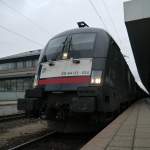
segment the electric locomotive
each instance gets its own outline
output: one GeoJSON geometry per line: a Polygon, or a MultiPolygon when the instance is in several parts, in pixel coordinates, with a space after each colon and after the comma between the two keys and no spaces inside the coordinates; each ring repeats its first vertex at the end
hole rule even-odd
{"type": "Polygon", "coordinates": [[[58,124],[72,120],[77,120],[72,124],[76,126],[81,122],[86,122],[86,126],[90,125],[96,129],[108,116],[118,112],[121,108],[125,107],[134,100],[137,86],[125,60],[117,44],[107,32],[98,28],[84,27],[86,28],[79,28],[66,31],[57,35],[50,40],[40,55],[39,61],[34,83],[34,88],[26,91],[25,98],[18,100],[18,109],[25,110],[27,114],[47,119],[58,124]]]}

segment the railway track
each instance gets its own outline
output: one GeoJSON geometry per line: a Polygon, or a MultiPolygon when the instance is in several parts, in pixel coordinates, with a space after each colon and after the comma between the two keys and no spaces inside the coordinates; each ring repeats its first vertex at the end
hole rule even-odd
{"type": "Polygon", "coordinates": [[[38,143],[38,142],[47,138],[55,134],[56,132],[57,131],[52,131],[46,134],[32,139],[26,142],[19,144],[18,145],[8,149],[9,150],[18,150],[23,149],[29,146],[29,145],[38,143]]]}
{"type": "Polygon", "coordinates": [[[55,131],[49,131],[51,132],[47,133],[44,135],[36,137],[26,142],[19,144],[15,146],[10,147],[8,150],[35,150],[33,149],[40,150],[59,150],[74,150],[79,149],[93,137],[93,134],[92,136],[86,135],[87,136],[83,135],[65,134],[58,133],[55,131]]]}
{"type": "Polygon", "coordinates": [[[13,120],[20,119],[25,117],[25,113],[19,113],[17,114],[8,115],[4,116],[0,116],[0,123],[3,122],[12,121],[13,120]]]}

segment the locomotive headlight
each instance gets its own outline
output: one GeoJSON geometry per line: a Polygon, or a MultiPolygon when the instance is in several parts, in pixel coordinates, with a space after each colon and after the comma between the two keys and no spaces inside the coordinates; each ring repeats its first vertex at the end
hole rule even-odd
{"type": "Polygon", "coordinates": [[[100,84],[101,82],[102,71],[92,71],[91,78],[91,84],[100,84]]]}
{"type": "Polygon", "coordinates": [[[67,51],[66,53],[65,51],[63,54],[63,59],[67,59],[68,55],[67,51]]]}
{"type": "Polygon", "coordinates": [[[38,84],[37,76],[36,74],[34,80],[33,84],[33,88],[35,88],[38,84]]]}

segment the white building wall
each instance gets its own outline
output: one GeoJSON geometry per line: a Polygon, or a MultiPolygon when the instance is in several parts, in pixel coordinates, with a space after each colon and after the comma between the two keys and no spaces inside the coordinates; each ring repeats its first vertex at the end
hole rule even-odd
{"type": "Polygon", "coordinates": [[[125,21],[140,20],[138,19],[149,18],[150,16],[150,0],[130,0],[132,1],[125,2],[124,5],[125,17],[125,21]]]}

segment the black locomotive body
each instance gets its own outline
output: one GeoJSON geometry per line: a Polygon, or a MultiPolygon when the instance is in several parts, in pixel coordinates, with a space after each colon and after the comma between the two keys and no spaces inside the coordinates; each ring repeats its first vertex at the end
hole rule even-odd
{"type": "MultiPolygon", "coordinates": [[[[137,95],[137,85],[119,48],[115,42],[108,33],[101,29],[95,28],[90,28],[82,28],[70,30],[57,35],[48,42],[40,57],[37,72],[35,77],[34,88],[26,91],[25,98],[18,100],[18,109],[25,110],[28,114],[32,114],[58,123],[71,119],[83,120],[86,118],[86,123],[90,122],[99,124],[107,118],[108,114],[113,114],[122,108],[125,107],[135,99],[137,95]]],[[[77,125],[80,122],[74,121],[77,125]]]]}

